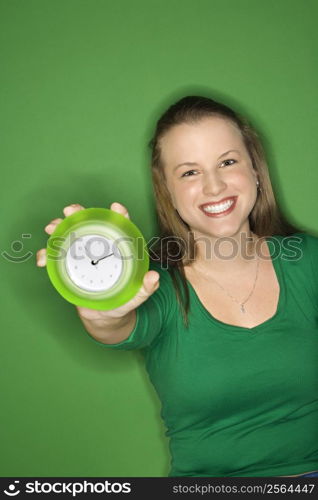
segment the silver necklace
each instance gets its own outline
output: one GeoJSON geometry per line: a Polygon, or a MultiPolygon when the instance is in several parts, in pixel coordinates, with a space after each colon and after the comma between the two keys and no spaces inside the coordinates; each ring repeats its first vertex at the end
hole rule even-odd
{"type": "Polygon", "coordinates": [[[212,279],[220,288],[226,292],[228,296],[240,306],[240,311],[243,313],[247,312],[246,311],[244,305],[249,299],[253,293],[255,288],[258,275],[259,263],[259,258],[257,258],[256,273],[254,281],[253,287],[247,298],[242,302],[240,302],[234,297],[221,285],[213,278],[212,279]]]}

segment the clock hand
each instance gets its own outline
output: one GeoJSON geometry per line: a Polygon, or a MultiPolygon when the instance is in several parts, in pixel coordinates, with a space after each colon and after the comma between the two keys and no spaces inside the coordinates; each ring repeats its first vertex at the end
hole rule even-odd
{"type": "Polygon", "coordinates": [[[92,265],[96,265],[99,261],[104,259],[112,255],[115,255],[112,253],[108,255],[101,258],[97,260],[92,260],[91,263],[92,265]]]}

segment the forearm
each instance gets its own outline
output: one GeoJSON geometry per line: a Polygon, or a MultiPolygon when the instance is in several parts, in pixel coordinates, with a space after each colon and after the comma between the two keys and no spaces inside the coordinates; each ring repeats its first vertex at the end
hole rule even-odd
{"type": "Polygon", "coordinates": [[[79,315],[84,326],[88,333],[97,341],[107,344],[114,344],[122,341],[129,337],[135,326],[136,322],[136,313],[134,309],[130,313],[121,318],[91,320],[84,318],[79,315]]]}

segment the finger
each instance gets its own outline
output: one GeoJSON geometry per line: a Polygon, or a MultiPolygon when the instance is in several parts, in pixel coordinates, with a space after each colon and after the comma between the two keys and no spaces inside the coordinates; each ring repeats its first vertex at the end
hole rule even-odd
{"type": "Polygon", "coordinates": [[[130,219],[130,217],[127,208],[123,205],[117,202],[113,202],[110,207],[110,209],[116,212],[121,214],[127,218],[130,219]]]}
{"type": "Polygon", "coordinates": [[[136,304],[140,305],[143,302],[159,288],[159,280],[160,276],[158,272],[154,271],[148,271],[145,275],[144,277],[142,286],[135,296],[132,300],[136,308],[136,304]]]}
{"type": "Polygon", "coordinates": [[[144,275],[143,283],[136,295],[125,304],[110,311],[100,311],[101,316],[107,317],[109,318],[114,317],[120,317],[124,316],[140,305],[147,300],[149,296],[153,294],[159,287],[159,281],[160,275],[155,271],[149,271],[144,275]]]}
{"type": "Polygon", "coordinates": [[[46,250],[45,248],[41,248],[43,249],[38,250],[36,254],[36,262],[37,266],[42,267],[44,267],[46,264],[46,250]]]}
{"type": "Polygon", "coordinates": [[[148,294],[152,294],[154,290],[158,288],[160,276],[158,272],[151,270],[146,273],[143,280],[143,289],[144,287],[146,293],[148,294]]]}
{"type": "Polygon", "coordinates": [[[56,227],[63,219],[61,218],[56,218],[58,219],[53,219],[44,229],[48,234],[52,234],[54,231],[56,227]]]}
{"type": "Polygon", "coordinates": [[[72,204],[65,207],[64,206],[63,212],[65,216],[67,216],[71,215],[76,212],[80,210],[83,210],[84,208],[82,205],[78,204],[72,204]]]}

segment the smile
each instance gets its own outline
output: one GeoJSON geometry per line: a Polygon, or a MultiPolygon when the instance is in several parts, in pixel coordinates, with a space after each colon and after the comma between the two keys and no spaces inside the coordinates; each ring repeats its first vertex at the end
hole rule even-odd
{"type": "Polygon", "coordinates": [[[208,203],[200,206],[200,208],[206,215],[211,216],[224,215],[230,213],[234,208],[236,203],[237,197],[230,197],[218,203],[208,203]]]}

